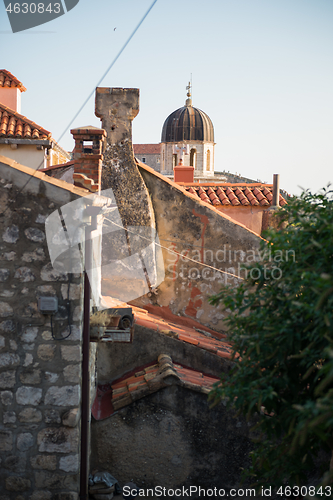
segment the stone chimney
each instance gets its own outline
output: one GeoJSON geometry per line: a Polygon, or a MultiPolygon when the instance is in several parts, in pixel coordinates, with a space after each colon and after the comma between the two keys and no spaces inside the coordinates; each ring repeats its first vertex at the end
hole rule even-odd
{"type": "Polygon", "coordinates": [[[0,103],[5,106],[18,113],[21,113],[21,93],[26,91],[26,89],[21,82],[14,77],[9,71],[5,70],[0,70],[0,103]]]}
{"type": "Polygon", "coordinates": [[[194,167],[192,166],[185,166],[183,165],[183,161],[181,158],[178,165],[174,167],[174,182],[179,183],[193,183],[194,181],[194,167]]]}
{"type": "Polygon", "coordinates": [[[137,115],[139,111],[139,89],[131,88],[97,88],[95,99],[95,115],[101,119],[103,128],[108,133],[104,150],[102,177],[102,190],[112,188],[124,227],[132,226],[155,227],[155,221],[148,190],[135,162],[132,143],[132,121],[137,115]]]}
{"type": "Polygon", "coordinates": [[[75,147],[73,152],[74,166],[74,172],[73,176],[75,185],[86,188],[93,192],[100,192],[101,188],[102,168],[102,161],[103,157],[102,152],[102,145],[106,134],[105,130],[90,126],[70,130],[75,141],[75,147]]]}

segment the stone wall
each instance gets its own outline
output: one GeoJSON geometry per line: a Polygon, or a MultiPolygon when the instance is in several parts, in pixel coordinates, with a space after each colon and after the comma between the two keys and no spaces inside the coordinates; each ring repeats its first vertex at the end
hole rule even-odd
{"type": "Polygon", "coordinates": [[[241,269],[258,251],[261,238],[240,224],[236,223],[202,201],[197,200],[163,176],[140,164],[139,170],[150,193],[156,222],[156,229],[163,252],[165,279],[155,290],[132,303],[141,307],[151,304],[168,307],[173,314],[190,317],[217,331],[225,331],[224,313],[209,304],[208,297],[219,291],[222,286],[237,286],[245,276],[245,272],[241,269]]]}
{"type": "Polygon", "coordinates": [[[45,218],[60,206],[79,197],[80,190],[57,180],[42,181],[43,174],[38,173],[26,184],[29,177],[29,169],[14,167],[2,158],[0,164],[0,278],[1,285],[0,302],[0,489],[0,500],[18,499],[41,500],[56,499],[77,500],[79,490],[79,474],[81,379],[81,358],[83,295],[83,273],[68,275],[54,270],[49,258],[45,232],[45,218]],[[49,315],[43,315],[38,311],[37,302],[40,296],[58,297],[59,308],[51,323],[49,315]]]}
{"type": "Polygon", "coordinates": [[[204,488],[223,488],[228,492],[229,488],[236,488],[240,486],[241,468],[249,464],[248,454],[251,449],[250,428],[253,424],[236,415],[221,404],[213,409],[209,409],[207,396],[178,386],[170,386],[143,398],[123,408],[109,418],[102,421],[93,421],[92,426],[93,467],[107,470],[123,484],[131,480],[140,488],[150,488],[158,486],[175,489],[183,487],[200,486],[204,488]]]}

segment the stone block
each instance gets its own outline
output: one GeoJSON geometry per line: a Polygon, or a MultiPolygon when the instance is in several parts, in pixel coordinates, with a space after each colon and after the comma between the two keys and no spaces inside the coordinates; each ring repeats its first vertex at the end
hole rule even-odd
{"type": "Polygon", "coordinates": [[[42,491],[35,491],[29,498],[29,500],[52,500],[52,493],[49,491],[44,490],[42,491]]]}
{"type": "Polygon", "coordinates": [[[1,297],[6,298],[11,298],[14,294],[16,292],[9,290],[2,290],[0,294],[1,297]]]}
{"type": "Polygon", "coordinates": [[[31,486],[31,481],[28,479],[17,476],[11,476],[7,478],[6,479],[5,483],[7,491],[16,491],[14,492],[24,491],[28,490],[31,486]]]}
{"type": "Polygon", "coordinates": [[[40,383],[41,381],[41,370],[35,369],[29,368],[31,369],[24,370],[20,375],[20,381],[24,384],[28,384],[35,385],[40,383]]]}
{"type": "Polygon", "coordinates": [[[39,248],[32,252],[25,252],[22,256],[22,260],[25,262],[30,263],[36,261],[42,261],[46,258],[44,250],[41,248],[39,248]]]}
{"type": "Polygon", "coordinates": [[[13,447],[13,436],[11,431],[0,430],[0,451],[11,451],[13,447]]]}
{"type": "Polygon", "coordinates": [[[13,398],[13,394],[12,392],[7,390],[8,391],[3,391],[0,393],[1,401],[3,405],[8,406],[12,404],[13,398]]]}
{"type": "Polygon", "coordinates": [[[64,374],[64,379],[69,382],[74,383],[79,383],[80,379],[81,371],[81,366],[80,364],[76,364],[74,365],[69,365],[65,367],[63,372],[64,374]]]}
{"type": "Polygon", "coordinates": [[[67,281],[68,279],[67,274],[65,273],[54,270],[52,265],[53,264],[49,263],[43,267],[41,271],[41,279],[44,281],[52,282],[57,281],[67,281]]]}
{"type": "Polygon", "coordinates": [[[28,228],[23,231],[27,239],[28,239],[31,241],[38,243],[42,243],[45,239],[45,233],[39,229],[31,227],[28,228]]]}
{"type": "Polygon", "coordinates": [[[2,389],[13,388],[16,382],[16,372],[13,370],[9,371],[8,371],[0,373],[0,388],[2,389]]]}
{"type": "Polygon", "coordinates": [[[35,319],[37,319],[41,321],[44,319],[43,316],[38,310],[37,302],[34,303],[32,302],[25,307],[23,309],[21,313],[22,318],[26,318],[30,320],[35,319]]]}
{"type": "Polygon", "coordinates": [[[45,428],[38,433],[37,444],[38,442],[39,450],[40,452],[53,453],[74,453],[78,451],[79,441],[79,433],[77,428],[45,428]]]}
{"type": "Polygon", "coordinates": [[[22,343],[22,348],[26,351],[30,351],[34,350],[35,346],[35,344],[33,343],[25,344],[27,343],[22,343]]]}
{"type": "Polygon", "coordinates": [[[64,338],[65,337],[67,337],[66,341],[80,341],[82,337],[82,327],[77,326],[72,324],[71,327],[71,333],[69,331],[69,327],[65,327],[67,328],[61,332],[61,336],[64,338]]]}
{"type": "Polygon", "coordinates": [[[26,451],[31,448],[34,444],[34,438],[32,434],[30,433],[20,433],[19,435],[18,433],[16,445],[18,450],[24,452],[22,451],[26,451]]]}
{"type": "MultiPolygon", "coordinates": [[[[48,341],[52,340],[52,335],[51,331],[47,330],[46,330],[42,332],[42,337],[44,341],[48,341]]],[[[62,338],[62,333],[61,336],[62,338]]]]}
{"type": "Polygon", "coordinates": [[[14,225],[10,225],[12,226],[7,227],[4,233],[3,232],[2,238],[5,242],[14,244],[18,241],[19,237],[19,230],[18,226],[14,225]]]}
{"type": "Polygon", "coordinates": [[[0,268],[0,282],[4,282],[9,278],[10,274],[10,270],[6,268],[0,268]]]}
{"type": "Polygon", "coordinates": [[[3,422],[4,424],[9,423],[15,423],[16,421],[16,413],[13,411],[8,411],[3,413],[3,422]]]}
{"type": "Polygon", "coordinates": [[[25,423],[37,423],[41,421],[42,419],[42,413],[38,410],[34,408],[26,408],[18,414],[18,418],[20,422],[25,423]]]}
{"type": "Polygon", "coordinates": [[[12,367],[17,366],[20,364],[20,359],[18,355],[17,354],[9,353],[4,353],[0,354],[0,368],[12,367]]]}
{"type": "Polygon", "coordinates": [[[19,268],[18,268],[15,273],[14,278],[19,280],[21,282],[31,282],[35,280],[35,276],[30,268],[24,266],[19,268]]]}
{"type": "MultiPolygon", "coordinates": [[[[56,291],[52,285],[41,285],[43,286],[38,286],[36,290],[36,295],[37,297],[44,296],[54,296],[56,295],[56,291]]],[[[61,286],[65,286],[67,285],[63,285],[61,286]]]]}
{"type": "Polygon", "coordinates": [[[1,331],[5,333],[11,333],[15,331],[15,325],[13,321],[9,320],[6,320],[0,323],[0,331],[1,331]]]}
{"type": "Polygon", "coordinates": [[[57,466],[57,460],[56,456],[52,455],[37,455],[37,456],[30,458],[30,461],[32,468],[37,469],[48,470],[52,470],[50,471],[56,470],[57,466]]]}
{"type": "Polygon", "coordinates": [[[47,344],[43,344],[39,346],[38,345],[37,354],[38,358],[39,358],[45,361],[49,361],[53,359],[54,355],[55,355],[56,347],[55,345],[47,344]]]}
{"type": "Polygon", "coordinates": [[[25,355],[25,359],[23,365],[25,367],[26,367],[32,364],[33,362],[33,356],[29,353],[25,355]]]}
{"type": "Polygon", "coordinates": [[[45,405],[66,406],[75,406],[79,404],[80,398],[80,385],[70,386],[58,387],[54,386],[49,388],[45,396],[45,405]]]}
{"type": "Polygon", "coordinates": [[[78,497],[78,493],[74,492],[68,492],[66,493],[57,493],[52,496],[52,500],[78,500],[79,496],[78,497]]]}
{"type": "Polygon", "coordinates": [[[1,254],[0,260],[13,261],[16,259],[16,252],[12,251],[11,252],[7,252],[2,255],[1,254]]]}
{"type": "Polygon", "coordinates": [[[0,317],[4,317],[3,318],[12,316],[13,314],[13,310],[11,306],[8,303],[4,302],[0,302],[0,317]]]}
{"type": "Polygon", "coordinates": [[[50,424],[57,424],[61,423],[61,421],[60,412],[57,410],[51,409],[49,410],[45,410],[44,415],[44,419],[45,423],[50,424]]]}
{"type": "Polygon", "coordinates": [[[83,317],[83,307],[81,306],[77,306],[74,308],[73,315],[73,321],[75,322],[82,321],[83,317]]]}
{"type": "Polygon", "coordinates": [[[25,471],[26,467],[26,461],[25,454],[18,454],[14,455],[11,455],[6,457],[3,463],[3,467],[10,471],[11,472],[21,473],[25,471]]]}
{"type": "Polygon", "coordinates": [[[36,406],[41,402],[42,398],[42,389],[33,387],[26,386],[28,387],[21,387],[17,390],[16,395],[16,400],[18,404],[23,405],[29,405],[36,406]]]}
{"type": "Polygon", "coordinates": [[[42,214],[38,214],[38,216],[36,218],[35,223],[41,224],[45,224],[45,223],[47,216],[42,214]]]}
{"type": "Polygon", "coordinates": [[[22,343],[23,342],[31,343],[34,342],[36,340],[38,333],[38,327],[29,327],[25,328],[21,336],[22,343]]]}
{"type": "Polygon", "coordinates": [[[46,381],[52,384],[56,383],[59,377],[60,376],[56,373],[48,372],[47,371],[44,373],[44,377],[46,381]]]}
{"type": "Polygon", "coordinates": [[[64,471],[67,472],[72,472],[77,473],[79,468],[79,458],[78,454],[74,455],[70,455],[65,457],[61,457],[59,463],[59,469],[64,471]]]}
{"type": "MultiPolygon", "coordinates": [[[[69,300],[80,300],[82,293],[82,286],[80,285],[74,284],[70,284],[69,295],[69,300]]],[[[61,284],[61,293],[64,300],[68,300],[68,285],[63,284],[62,286],[61,284]]]]}
{"type": "MultiPolygon", "coordinates": [[[[59,489],[63,489],[66,487],[68,487],[66,483],[70,483],[73,488],[73,481],[69,481],[68,476],[61,474],[56,474],[51,472],[43,471],[35,471],[35,484],[37,488],[59,489]]],[[[78,485],[74,484],[74,488],[78,485]]]]}
{"type": "Polygon", "coordinates": [[[80,411],[78,408],[74,408],[64,413],[62,417],[62,424],[67,427],[76,427],[79,421],[80,417],[80,411]]]}
{"type": "Polygon", "coordinates": [[[10,345],[10,349],[16,351],[18,347],[16,341],[12,340],[9,341],[10,345]]]}
{"type": "Polygon", "coordinates": [[[71,346],[67,346],[62,345],[61,348],[61,356],[65,361],[69,361],[80,362],[81,360],[81,349],[79,345],[71,346]]]}

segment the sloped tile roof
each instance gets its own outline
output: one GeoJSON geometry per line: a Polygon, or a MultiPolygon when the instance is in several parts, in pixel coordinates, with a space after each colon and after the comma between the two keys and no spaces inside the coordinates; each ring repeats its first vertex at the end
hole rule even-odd
{"type": "Polygon", "coordinates": [[[162,353],[158,358],[157,362],[135,369],[130,373],[108,385],[98,387],[97,394],[92,409],[92,414],[97,421],[106,418],[111,415],[116,411],[130,404],[135,401],[166,387],[174,384],[206,394],[209,393],[214,383],[218,382],[219,378],[206,375],[202,373],[172,362],[171,356],[162,353]]]}
{"type": "Polygon", "coordinates": [[[231,359],[231,347],[224,335],[209,329],[200,324],[195,321],[196,326],[186,326],[178,321],[179,318],[176,315],[174,320],[170,320],[164,319],[156,315],[143,310],[136,310],[133,308],[135,324],[144,327],[162,334],[176,339],[183,342],[192,344],[201,349],[203,349],[213,353],[222,358],[231,359]]]}
{"type": "Polygon", "coordinates": [[[3,69],[1,70],[0,71],[0,87],[17,88],[22,92],[26,92],[26,89],[20,81],[13,75],[8,71],[3,69]]]}
{"type": "MultiPolygon", "coordinates": [[[[231,359],[232,355],[232,349],[230,344],[227,340],[227,336],[202,325],[195,320],[175,315],[170,312],[167,316],[163,314],[165,308],[159,307],[152,307],[154,313],[148,311],[144,309],[130,305],[133,311],[135,324],[148,329],[186,343],[193,344],[199,348],[210,352],[222,358],[231,359]]],[[[129,304],[120,301],[110,297],[103,297],[104,306],[112,308],[121,307],[129,307],[129,304]]]]}
{"type": "MultiPolygon", "coordinates": [[[[220,205],[227,206],[258,206],[267,207],[271,206],[273,197],[273,185],[257,183],[247,184],[235,184],[197,183],[187,184],[181,183],[188,193],[192,194],[211,205],[216,206],[220,205]]],[[[280,193],[280,206],[284,206],[287,202],[280,193]]]]}
{"type": "Polygon", "coordinates": [[[154,154],[160,154],[161,150],[161,145],[159,144],[133,144],[134,155],[154,154]]]}
{"type": "Polygon", "coordinates": [[[51,138],[51,133],[38,125],[24,116],[7,107],[0,103],[0,138],[32,139],[41,139],[43,140],[51,138]]]}

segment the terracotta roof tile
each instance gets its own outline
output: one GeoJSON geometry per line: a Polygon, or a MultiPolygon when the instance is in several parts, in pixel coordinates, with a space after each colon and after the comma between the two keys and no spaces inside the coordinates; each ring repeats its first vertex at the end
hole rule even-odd
{"type": "MultiPolygon", "coordinates": [[[[226,355],[220,357],[231,358],[231,348],[229,343],[225,339],[225,335],[206,328],[198,323],[190,327],[179,324],[176,327],[173,319],[172,323],[170,320],[161,318],[151,313],[143,315],[141,312],[134,312],[135,324],[174,338],[187,343],[197,346],[202,349],[218,354],[218,349],[224,350],[226,355]]],[[[180,320],[182,319],[176,316],[180,320]]]]}
{"type": "Polygon", "coordinates": [[[8,71],[3,69],[1,70],[0,71],[0,87],[17,88],[22,92],[26,92],[26,89],[20,81],[13,75],[8,71]]]}
{"type": "Polygon", "coordinates": [[[0,103],[0,137],[34,139],[41,139],[43,140],[51,138],[51,133],[45,129],[41,127],[34,122],[28,119],[24,116],[7,107],[0,103]]]}
{"type": "Polygon", "coordinates": [[[133,144],[134,155],[138,155],[159,154],[161,153],[161,145],[159,144],[133,144]]]}
{"type": "Polygon", "coordinates": [[[208,393],[211,389],[213,384],[220,379],[202,373],[172,362],[171,356],[162,353],[158,358],[157,362],[146,367],[145,369],[149,374],[141,381],[134,383],[135,376],[131,375],[128,378],[124,377],[119,381],[115,381],[110,385],[102,386],[98,386],[97,393],[92,409],[92,414],[97,421],[108,417],[118,410],[147,395],[155,392],[172,384],[180,385],[180,386],[203,393],[208,393]]]}
{"type": "MultiPolygon", "coordinates": [[[[198,197],[203,201],[214,206],[220,205],[235,206],[270,206],[273,198],[272,191],[272,185],[259,184],[255,183],[251,184],[234,184],[195,183],[191,184],[183,184],[186,191],[198,197]]],[[[280,193],[280,206],[284,206],[287,202],[280,193]]]]}

